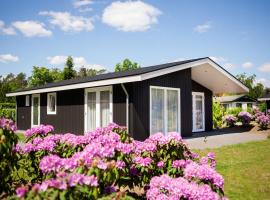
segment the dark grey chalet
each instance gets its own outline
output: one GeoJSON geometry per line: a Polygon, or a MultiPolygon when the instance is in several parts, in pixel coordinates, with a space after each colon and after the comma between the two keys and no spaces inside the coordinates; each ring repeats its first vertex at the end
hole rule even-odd
{"type": "Polygon", "coordinates": [[[69,132],[77,134],[83,134],[92,130],[98,127],[103,127],[112,122],[128,127],[129,133],[136,139],[142,140],[146,138],[151,134],[158,132],[162,132],[165,134],[169,132],[178,132],[183,136],[191,136],[193,132],[208,131],[212,129],[212,96],[217,93],[244,93],[249,90],[232,75],[209,58],[202,58],[170,63],[142,68],[123,72],[111,73],[103,74],[92,77],[81,78],[52,83],[39,87],[22,90],[7,94],[7,96],[16,96],[17,106],[17,125],[19,130],[25,130],[31,127],[41,124],[50,124],[54,126],[57,133],[65,133],[69,132]]]}

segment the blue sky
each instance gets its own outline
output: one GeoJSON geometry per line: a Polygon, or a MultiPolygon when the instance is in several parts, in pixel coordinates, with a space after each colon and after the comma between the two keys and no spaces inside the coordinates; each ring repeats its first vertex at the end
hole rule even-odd
{"type": "Polygon", "coordinates": [[[169,62],[177,60],[210,56],[232,73],[237,74],[245,72],[249,74],[255,73],[259,81],[270,87],[270,13],[270,1],[266,0],[257,1],[247,0],[210,0],[199,1],[191,0],[170,0],[120,1],[98,0],[48,0],[44,1],[28,0],[1,0],[0,13],[0,74],[4,75],[10,72],[15,73],[24,72],[30,75],[33,65],[63,68],[63,63],[67,55],[73,55],[78,68],[82,65],[99,69],[103,67],[112,72],[114,64],[128,57],[144,66],[169,62]]]}

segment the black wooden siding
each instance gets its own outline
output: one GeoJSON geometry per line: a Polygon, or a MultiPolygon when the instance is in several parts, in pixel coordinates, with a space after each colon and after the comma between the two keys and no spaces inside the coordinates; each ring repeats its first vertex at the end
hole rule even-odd
{"type": "Polygon", "coordinates": [[[122,126],[126,126],[126,94],[125,94],[123,89],[120,84],[116,84],[118,85],[113,85],[113,122],[114,122],[122,126]]]}
{"type": "Polygon", "coordinates": [[[39,96],[41,97],[40,104],[40,124],[49,124],[54,126],[56,133],[66,133],[83,134],[84,130],[84,89],[76,89],[72,90],[69,90],[56,92],[57,96],[57,100],[56,115],[47,115],[47,93],[43,93],[39,96]]]}
{"type": "Polygon", "coordinates": [[[17,117],[16,121],[18,130],[25,130],[31,127],[31,95],[29,95],[30,97],[30,106],[25,106],[25,95],[21,96],[17,96],[16,98],[17,106],[17,117]]]}
{"type": "Polygon", "coordinates": [[[192,91],[195,92],[203,92],[205,97],[205,127],[205,131],[211,131],[213,126],[212,115],[212,91],[204,87],[198,83],[194,81],[192,81],[192,91]]]}
{"type": "Polygon", "coordinates": [[[191,71],[192,70],[188,69],[180,71],[176,72],[162,76],[146,80],[141,82],[137,82],[126,84],[127,86],[130,97],[130,109],[129,130],[135,139],[143,140],[149,136],[150,130],[150,86],[158,86],[169,87],[180,88],[180,93],[181,99],[180,101],[181,105],[180,109],[181,115],[181,136],[192,136],[192,123],[191,119],[192,115],[191,111],[192,107],[192,98],[191,91],[192,87],[191,76],[191,71]]]}

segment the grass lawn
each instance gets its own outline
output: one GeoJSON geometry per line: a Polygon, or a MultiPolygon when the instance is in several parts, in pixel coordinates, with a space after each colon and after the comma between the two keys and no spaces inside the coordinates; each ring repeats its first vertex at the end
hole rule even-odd
{"type": "Polygon", "coordinates": [[[217,157],[217,171],[222,174],[225,180],[225,194],[228,198],[232,199],[255,200],[263,200],[270,199],[270,139],[258,142],[252,142],[243,144],[227,146],[219,148],[213,149],[199,150],[201,151],[195,150],[200,154],[204,155],[210,151],[215,152],[217,157]]]}

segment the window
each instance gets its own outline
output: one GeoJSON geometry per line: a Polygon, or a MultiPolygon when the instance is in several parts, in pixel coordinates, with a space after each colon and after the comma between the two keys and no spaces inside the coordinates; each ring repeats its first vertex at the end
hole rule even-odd
{"type": "Polygon", "coordinates": [[[25,98],[25,106],[30,106],[30,99],[29,95],[26,95],[25,98]]]}
{"type": "Polygon", "coordinates": [[[106,127],[111,121],[112,123],[112,91],[111,87],[100,87],[96,88],[90,88],[85,90],[85,132],[93,131],[94,130],[98,127],[106,127]]]}
{"type": "Polygon", "coordinates": [[[236,107],[238,108],[242,108],[242,104],[240,103],[236,103],[236,107]]]}
{"type": "Polygon", "coordinates": [[[161,132],[165,134],[169,132],[179,132],[180,130],[180,89],[176,88],[159,87],[151,86],[150,89],[150,133],[153,134],[159,132],[161,132]]]}
{"type": "Polygon", "coordinates": [[[57,102],[56,97],[56,93],[48,93],[47,96],[47,114],[56,114],[56,100],[57,102]]]}

